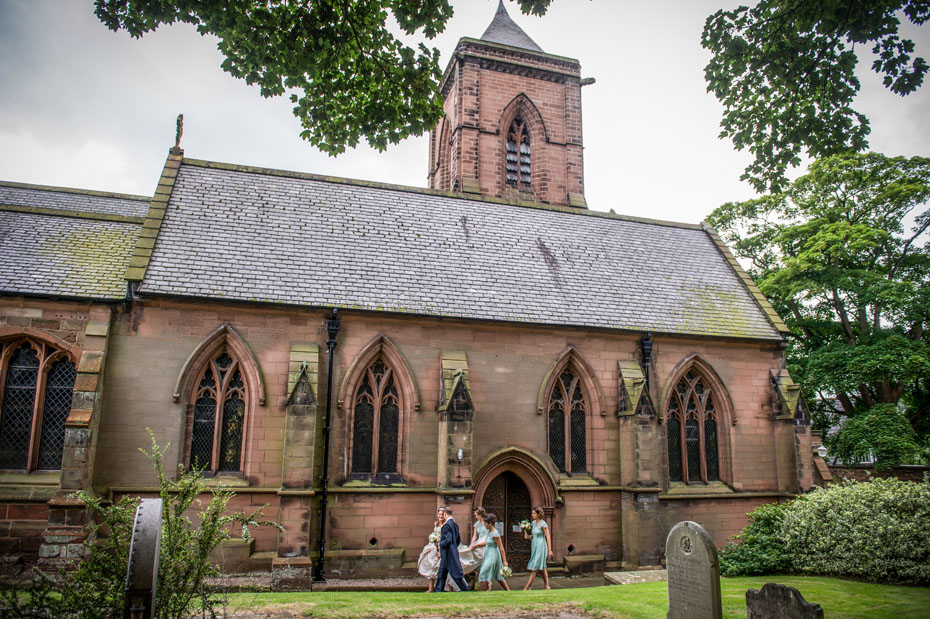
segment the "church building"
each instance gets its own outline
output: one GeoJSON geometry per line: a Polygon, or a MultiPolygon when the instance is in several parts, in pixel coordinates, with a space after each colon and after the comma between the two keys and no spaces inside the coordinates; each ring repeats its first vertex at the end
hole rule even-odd
{"type": "Polygon", "coordinates": [[[545,52],[510,19],[502,4],[482,37],[460,39],[441,81],[446,116],[431,133],[426,189],[189,159],[178,143],[170,149],[153,197],[0,182],[0,556],[50,567],[82,557],[89,513],[73,493],[81,489],[114,499],[155,494],[148,428],[167,450],[165,469],[200,466],[210,482],[236,491],[230,509],[264,509],[283,529],[258,528],[252,541],[226,543],[216,554],[228,572],[272,571],[277,588],[305,587],[322,547],[327,577],[411,575],[440,505],[452,505],[464,537],[471,539],[471,510],[480,505],[499,517],[510,565],[521,572],[530,553],[517,524],[539,505],[551,529],[554,570],[632,569],[661,565],[667,533],[679,520],[699,521],[721,546],[745,525],[747,511],[811,489],[816,462],[805,405],[785,368],[785,325],[710,226],[667,222],[589,210],[585,199],[581,92],[585,84],[578,61],[545,52]]]}

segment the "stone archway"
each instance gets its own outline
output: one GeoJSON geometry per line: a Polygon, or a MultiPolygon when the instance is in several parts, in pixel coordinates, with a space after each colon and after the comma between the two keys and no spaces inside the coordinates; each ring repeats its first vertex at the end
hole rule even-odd
{"type": "Polygon", "coordinates": [[[543,507],[553,540],[553,548],[557,547],[555,540],[557,528],[554,522],[557,493],[554,477],[539,458],[525,450],[512,447],[498,451],[485,458],[476,468],[473,478],[475,491],[474,507],[483,506],[502,520],[500,528],[510,562],[515,571],[524,571],[529,557],[529,542],[522,539],[522,532],[512,530],[520,520],[530,518],[530,508],[537,506],[543,507]]]}

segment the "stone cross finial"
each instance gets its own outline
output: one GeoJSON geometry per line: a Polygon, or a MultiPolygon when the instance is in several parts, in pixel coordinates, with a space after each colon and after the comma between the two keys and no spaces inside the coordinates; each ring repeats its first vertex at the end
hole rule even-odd
{"type": "Polygon", "coordinates": [[[177,118],[176,129],[176,137],[175,148],[180,148],[180,144],[181,138],[183,134],[183,114],[179,114],[177,118]]]}

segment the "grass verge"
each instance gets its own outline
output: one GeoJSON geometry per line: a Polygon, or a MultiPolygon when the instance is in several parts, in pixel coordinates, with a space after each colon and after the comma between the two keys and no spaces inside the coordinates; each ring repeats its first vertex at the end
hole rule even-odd
{"type": "MultiPolygon", "coordinates": [[[[668,609],[666,582],[572,589],[502,592],[451,593],[443,594],[371,592],[271,593],[238,593],[229,595],[229,611],[282,609],[312,617],[336,618],[369,617],[467,616],[482,613],[504,613],[516,611],[530,611],[568,605],[581,609],[595,616],[625,618],[665,617],[668,609]]],[[[822,577],[780,576],[776,577],[721,578],[724,617],[746,617],[745,593],[748,588],[760,588],[768,581],[797,587],[808,602],[820,603],[829,618],[865,618],[894,617],[898,619],[927,617],[930,606],[930,588],[884,585],[822,577]]]]}

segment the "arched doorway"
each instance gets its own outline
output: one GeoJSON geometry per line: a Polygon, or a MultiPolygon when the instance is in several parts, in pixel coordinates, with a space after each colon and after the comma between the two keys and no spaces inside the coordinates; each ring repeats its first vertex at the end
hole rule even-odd
{"type": "Polygon", "coordinates": [[[531,503],[529,490],[520,477],[510,471],[505,471],[493,479],[488,485],[484,495],[483,507],[489,512],[495,514],[498,520],[497,529],[501,534],[509,564],[515,572],[525,572],[530,554],[530,540],[525,540],[519,526],[520,520],[530,520],[531,503]]]}

